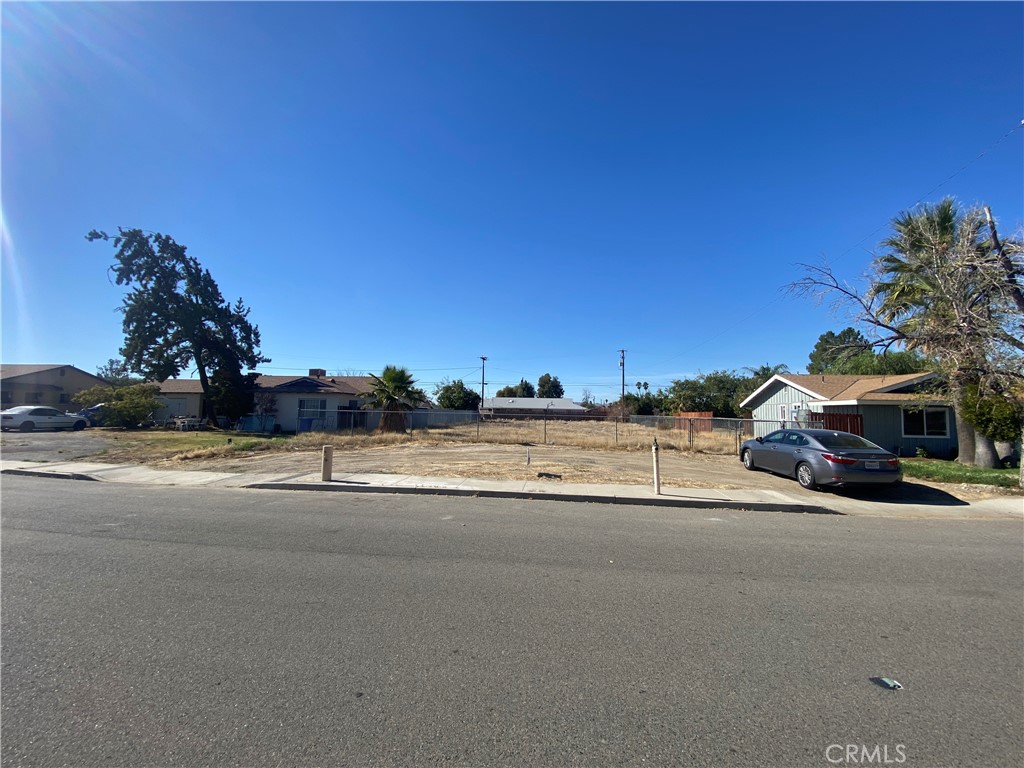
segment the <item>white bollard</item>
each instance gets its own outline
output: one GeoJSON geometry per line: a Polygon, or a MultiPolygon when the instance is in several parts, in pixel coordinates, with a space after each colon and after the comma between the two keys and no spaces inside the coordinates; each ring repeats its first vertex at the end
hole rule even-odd
{"type": "Polygon", "coordinates": [[[660,477],[659,454],[659,449],[656,438],[652,446],[654,481],[654,491],[655,495],[660,495],[660,477]]]}
{"type": "Polygon", "coordinates": [[[325,482],[330,482],[332,479],[333,449],[333,445],[324,445],[322,453],[322,467],[321,480],[325,482]]]}

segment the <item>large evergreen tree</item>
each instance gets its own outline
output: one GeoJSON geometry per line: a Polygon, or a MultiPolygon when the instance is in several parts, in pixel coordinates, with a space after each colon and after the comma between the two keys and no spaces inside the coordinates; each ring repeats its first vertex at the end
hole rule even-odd
{"type": "Polygon", "coordinates": [[[538,398],[553,398],[555,399],[564,397],[564,390],[557,377],[552,377],[550,373],[545,373],[538,380],[536,392],[538,398]]]}
{"type": "Polygon", "coordinates": [[[129,369],[155,382],[176,376],[194,365],[204,391],[205,415],[212,420],[216,417],[215,398],[211,388],[211,376],[221,370],[223,381],[237,381],[243,367],[252,368],[271,360],[260,353],[260,331],[248,318],[250,311],[240,298],[233,306],[225,300],[210,272],[202,267],[196,258],[187,255],[185,247],[166,235],[121,228],[115,237],[93,229],[86,239],[112,242],[115,252],[115,262],[110,268],[118,284],[129,288],[121,307],[125,340],[121,353],[129,369]]]}

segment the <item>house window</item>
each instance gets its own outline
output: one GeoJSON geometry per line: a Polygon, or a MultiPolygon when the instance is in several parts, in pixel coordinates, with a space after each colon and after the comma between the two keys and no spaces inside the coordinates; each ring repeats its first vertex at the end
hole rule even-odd
{"type": "Polygon", "coordinates": [[[903,410],[903,437],[949,437],[948,416],[947,408],[920,408],[922,409],[903,410]]]}
{"type": "Polygon", "coordinates": [[[59,403],[66,404],[71,402],[71,398],[70,394],[62,393],[59,397],[59,403]]]}
{"type": "Polygon", "coordinates": [[[326,418],[326,399],[299,399],[299,406],[298,419],[309,418],[322,419],[326,418]]]}
{"type": "Polygon", "coordinates": [[[788,419],[788,406],[782,403],[779,407],[779,420],[782,422],[786,422],[788,419]]]}
{"type": "Polygon", "coordinates": [[[25,402],[29,404],[36,404],[42,402],[42,392],[30,392],[26,393],[26,397],[25,402]]]}
{"type": "Polygon", "coordinates": [[[13,395],[10,391],[6,390],[2,390],[0,393],[0,402],[7,403],[13,402],[13,395]]]}

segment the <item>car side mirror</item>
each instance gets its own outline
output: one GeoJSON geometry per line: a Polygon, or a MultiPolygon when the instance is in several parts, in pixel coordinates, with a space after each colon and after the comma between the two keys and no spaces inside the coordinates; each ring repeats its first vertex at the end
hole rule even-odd
{"type": "Polygon", "coordinates": [[[764,439],[764,438],[760,436],[759,435],[756,439],[758,443],[762,443],[763,445],[764,439]]]}

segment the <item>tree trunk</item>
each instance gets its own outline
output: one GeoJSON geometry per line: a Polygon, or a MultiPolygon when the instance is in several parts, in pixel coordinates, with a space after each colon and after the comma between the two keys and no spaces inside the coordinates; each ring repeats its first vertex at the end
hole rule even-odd
{"type": "Polygon", "coordinates": [[[379,432],[406,433],[406,415],[404,411],[385,411],[381,413],[381,417],[378,429],[379,432]]]}
{"type": "Polygon", "coordinates": [[[975,459],[974,466],[981,468],[986,468],[993,469],[998,467],[999,463],[995,445],[993,440],[975,431],[975,459]]]}
{"type": "Polygon", "coordinates": [[[954,378],[951,382],[952,396],[958,443],[958,463],[967,466],[974,466],[975,458],[975,437],[976,433],[974,427],[962,417],[963,409],[964,392],[961,383],[954,378]]]}
{"type": "Polygon", "coordinates": [[[203,413],[199,415],[214,425],[217,425],[216,410],[210,395],[210,384],[202,354],[202,350],[197,346],[193,346],[194,352],[193,356],[199,376],[203,393],[203,413]]]}

